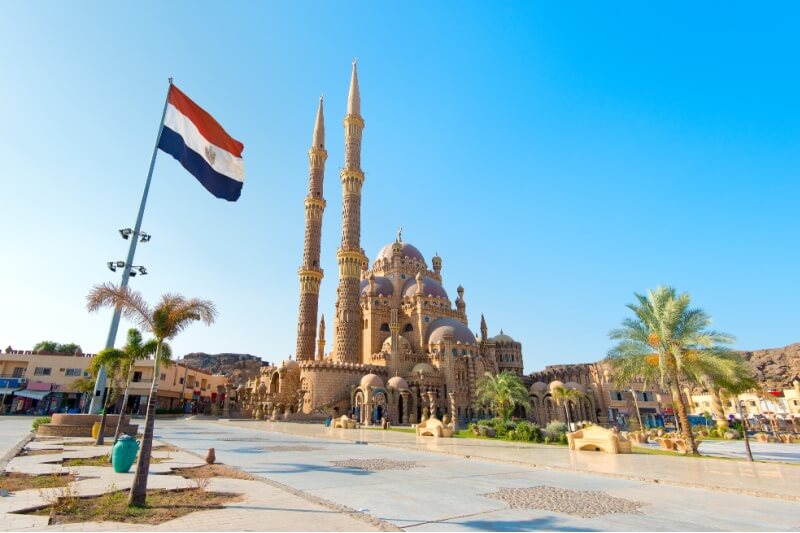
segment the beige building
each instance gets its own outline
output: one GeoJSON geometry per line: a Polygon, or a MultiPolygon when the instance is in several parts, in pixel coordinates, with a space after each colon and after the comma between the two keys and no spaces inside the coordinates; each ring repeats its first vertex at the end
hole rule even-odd
{"type": "Polygon", "coordinates": [[[483,414],[475,399],[476,382],[486,373],[508,369],[522,375],[522,345],[505,334],[489,339],[486,323],[482,316],[479,335],[469,328],[464,287],[458,286],[453,294],[444,287],[443,259],[436,254],[428,259],[419,249],[403,239],[401,231],[369,260],[361,246],[361,190],[366,177],[360,167],[362,133],[365,123],[361,115],[357,69],[354,61],[344,123],[345,143],[344,165],[340,172],[343,200],[341,243],[337,251],[338,285],[333,320],[333,344],[326,353],[324,316],[318,324],[318,296],[324,274],[320,266],[322,216],[326,205],[324,197],[325,133],[322,99],[319,104],[309,156],[309,189],[304,201],[306,225],[303,259],[299,272],[300,290],[296,358],[261,370],[261,376],[243,388],[271,416],[295,413],[348,413],[368,424],[385,417],[395,424],[418,421],[424,410],[441,417],[445,414],[463,419],[483,414]]]}
{"type": "MultiPolygon", "coordinates": [[[[80,411],[87,397],[75,388],[75,381],[89,377],[89,365],[94,354],[78,354],[72,355],[40,353],[29,351],[8,350],[0,355],[0,393],[2,400],[0,407],[4,412],[41,413],[72,411],[80,411]]],[[[198,400],[215,401],[228,380],[225,376],[212,374],[185,365],[178,361],[160,371],[158,402],[160,409],[174,409],[182,406],[181,398],[186,401],[198,400]]],[[[153,374],[153,360],[138,361],[133,370],[128,410],[143,413],[153,374]]]]}

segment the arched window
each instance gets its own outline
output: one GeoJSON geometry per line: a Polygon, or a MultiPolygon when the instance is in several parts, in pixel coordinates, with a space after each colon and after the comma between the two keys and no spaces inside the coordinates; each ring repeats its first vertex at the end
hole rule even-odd
{"type": "Polygon", "coordinates": [[[413,328],[411,324],[407,324],[404,329],[404,332],[409,332],[413,331],[413,328]]]}
{"type": "Polygon", "coordinates": [[[389,326],[387,323],[383,323],[380,327],[380,331],[388,332],[390,331],[389,326]]]}

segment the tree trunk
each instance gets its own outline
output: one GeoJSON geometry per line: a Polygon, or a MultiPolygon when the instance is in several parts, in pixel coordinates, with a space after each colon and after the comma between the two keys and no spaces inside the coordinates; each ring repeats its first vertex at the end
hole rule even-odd
{"type": "Polygon", "coordinates": [[[568,401],[565,401],[564,404],[566,417],[567,427],[567,433],[571,432],[571,423],[569,413],[568,405],[568,401]]]}
{"type": "Polygon", "coordinates": [[[747,431],[747,422],[745,414],[739,401],[737,395],[737,402],[741,419],[742,427],[743,438],[744,438],[746,454],[749,462],[753,462],[753,458],[750,446],[749,439],[747,431]]]}
{"type": "MultiPolygon", "coordinates": [[[[127,380],[121,405],[118,414],[118,421],[116,426],[112,448],[112,453],[113,451],[113,447],[119,438],[123,418],[127,404],[129,395],[129,390],[131,379],[131,371],[133,367],[133,363],[131,363],[129,367],[127,380]]],[[[109,452],[109,463],[111,463],[113,454],[109,452]]]]}
{"type": "MultiPolygon", "coordinates": [[[[684,398],[679,386],[672,384],[671,391],[676,409],[676,417],[680,419],[680,423],[682,431],[682,436],[689,446],[687,451],[693,455],[699,455],[698,453],[697,444],[692,434],[691,429],[686,410],[686,406],[684,398]]],[[[673,380],[674,384],[678,380],[673,380]]]]}
{"type": "Polygon", "coordinates": [[[716,426],[721,429],[728,429],[728,423],[720,395],[719,390],[712,385],[708,389],[710,393],[712,401],[711,403],[713,414],[717,417],[716,426]]]}
{"type": "Polygon", "coordinates": [[[160,376],[160,367],[161,347],[162,341],[159,340],[155,354],[154,371],[150,394],[148,400],[142,444],[139,454],[137,465],[128,503],[129,506],[136,506],[140,507],[145,506],[146,502],[147,484],[149,473],[150,460],[154,430],[154,423],[157,400],[158,384],[160,376]]]}
{"type": "Polygon", "coordinates": [[[631,388],[630,391],[632,395],[633,400],[637,415],[638,420],[640,425],[640,430],[643,434],[645,430],[643,423],[640,410],[639,408],[638,401],[636,396],[636,392],[631,388]]]}
{"type": "Polygon", "coordinates": [[[114,380],[111,380],[111,385],[108,389],[103,408],[103,413],[101,417],[100,426],[97,438],[96,437],[95,445],[104,445],[104,435],[105,431],[106,423],[107,412],[109,408],[113,390],[114,380]]]}

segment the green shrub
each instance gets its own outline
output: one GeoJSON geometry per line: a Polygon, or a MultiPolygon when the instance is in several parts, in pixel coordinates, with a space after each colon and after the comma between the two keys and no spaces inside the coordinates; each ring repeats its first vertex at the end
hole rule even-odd
{"type": "Polygon", "coordinates": [[[542,432],[538,425],[526,421],[522,421],[517,423],[516,427],[510,435],[512,439],[517,441],[540,442],[542,438],[542,432]]]}
{"type": "Polygon", "coordinates": [[[550,442],[559,442],[562,435],[566,436],[567,428],[565,423],[557,421],[552,421],[544,428],[543,432],[545,436],[550,438],[550,442]]]}
{"type": "Polygon", "coordinates": [[[33,431],[37,431],[39,426],[43,424],[47,424],[51,423],[51,417],[47,416],[49,417],[39,417],[35,419],[34,420],[32,424],[32,429],[33,431]]]}

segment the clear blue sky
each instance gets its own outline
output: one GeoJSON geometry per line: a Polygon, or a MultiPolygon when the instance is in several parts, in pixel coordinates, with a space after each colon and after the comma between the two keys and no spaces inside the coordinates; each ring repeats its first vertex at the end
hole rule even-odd
{"type": "Polygon", "coordinates": [[[124,259],[127,248],[115,230],[133,225],[169,76],[245,144],[246,183],[239,203],[214,199],[170,157],[159,156],[143,228],[154,238],[139,248],[136,261],[152,273],[131,283],[152,301],[167,290],[210,299],[219,306],[219,321],[211,328],[195,324],[172,343],[175,351],[250,352],[272,361],[294,352],[308,157],[318,94],[325,93],[328,156],[322,266],[326,271],[320,307],[331,320],[337,280],[335,252],[340,237],[342,132],[351,58],[358,57],[364,119],[363,246],[370,257],[394,238],[396,227],[427,256],[442,255],[445,286],[452,298],[463,283],[471,327],[476,330],[483,311],[493,335],[501,328],[523,342],[527,372],[548,364],[597,360],[611,347],[606,333],[619,324],[634,293],[666,283],[686,291],[715,318],[715,328],[736,334],[739,348],[776,347],[800,340],[800,217],[800,77],[796,3],[760,5],[745,2],[673,3],[494,3],[172,2],[100,3],[18,2],[4,4],[0,25],[0,57],[4,74],[0,89],[0,152],[3,207],[0,228],[0,347],[28,348],[41,339],[80,343],[87,352],[103,347],[111,312],[87,315],[83,298],[94,283],[119,280],[105,268],[106,261],[124,259]]]}

